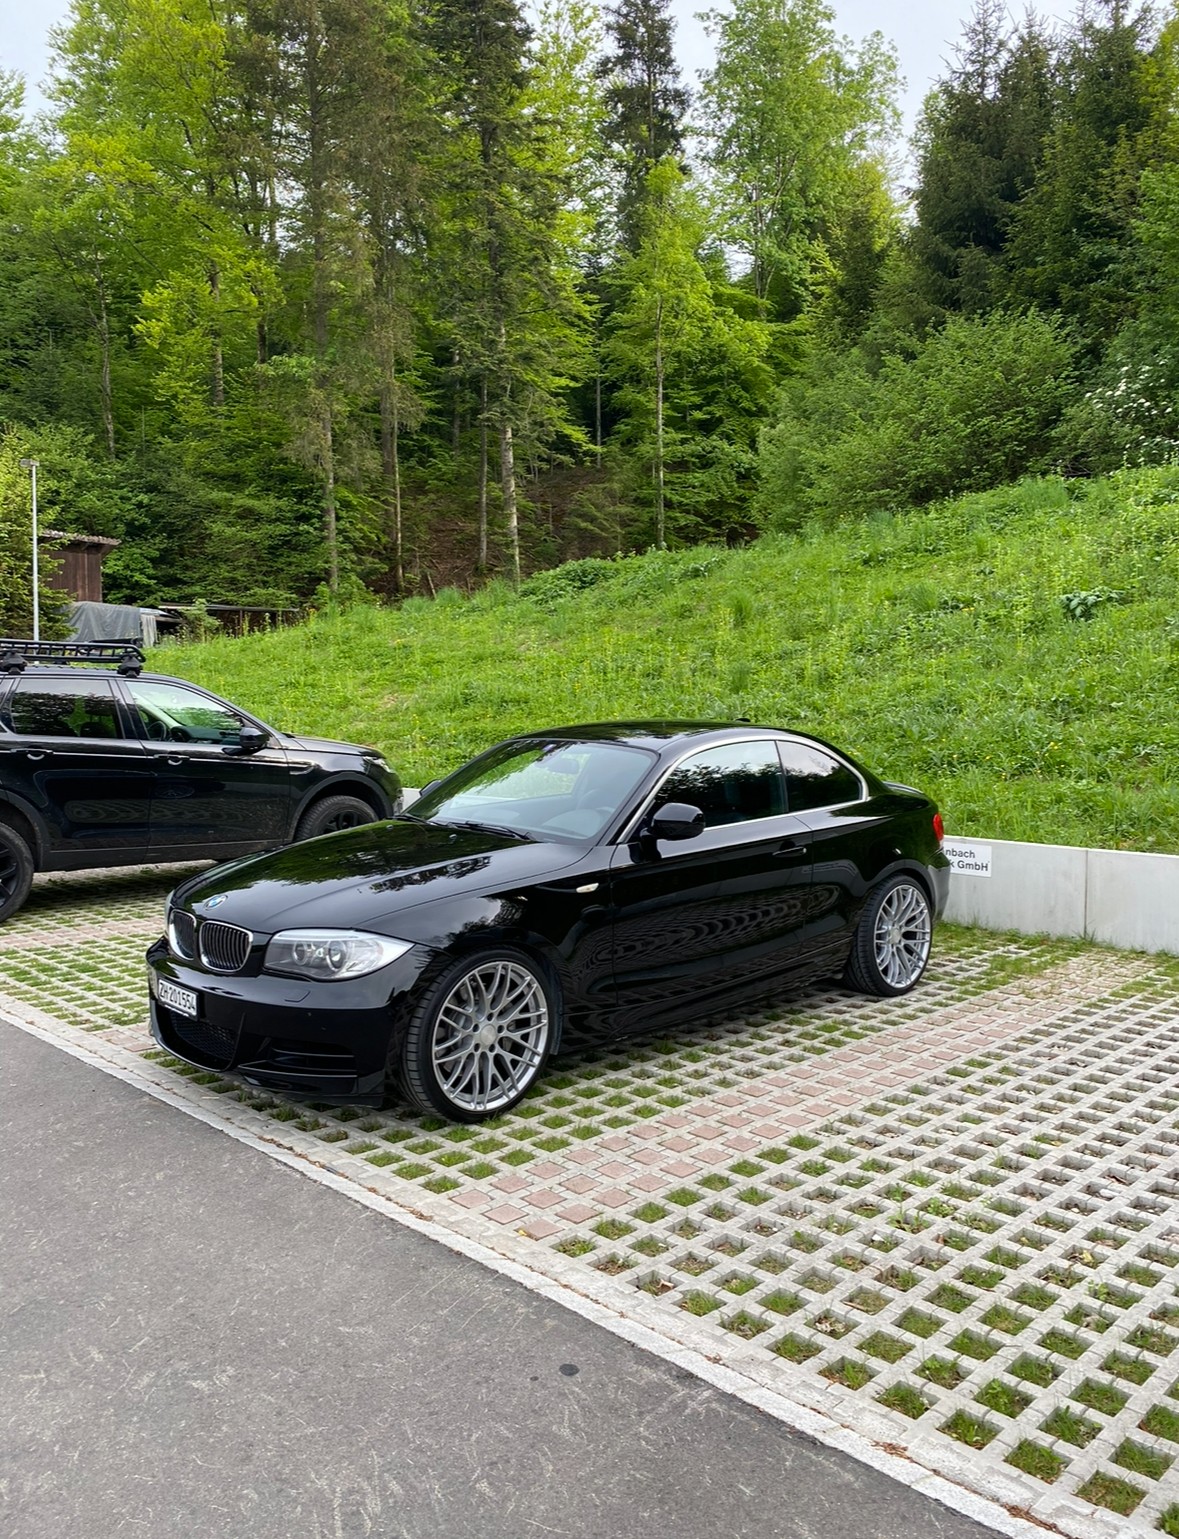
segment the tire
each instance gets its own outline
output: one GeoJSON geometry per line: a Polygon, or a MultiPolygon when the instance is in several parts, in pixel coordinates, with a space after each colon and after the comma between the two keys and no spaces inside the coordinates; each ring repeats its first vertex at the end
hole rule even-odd
{"type": "Polygon", "coordinates": [[[322,798],[305,811],[297,824],[293,842],[300,842],[324,834],[360,826],[377,820],[377,815],[369,804],[357,797],[346,795],[333,795],[322,798]]]}
{"type": "Polygon", "coordinates": [[[8,824],[0,823],[0,922],[7,920],[23,906],[31,888],[34,871],[33,857],[25,839],[8,824]]]}
{"type": "Polygon", "coordinates": [[[918,879],[902,874],[888,879],[871,892],[858,922],[842,981],[858,991],[882,997],[896,997],[912,990],[923,975],[929,959],[932,927],[932,911],[928,895],[918,879]]]}
{"type": "Polygon", "coordinates": [[[533,959],[514,948],[497,948],[466,955],[443,968],[414,1004],[395,1068],[403,1096],[417,1109],[463,1123],[478,1123],[508,1110],[520,1101],[539,1077],[556,1033],[557,1010],[554,989],[533,959]]]}

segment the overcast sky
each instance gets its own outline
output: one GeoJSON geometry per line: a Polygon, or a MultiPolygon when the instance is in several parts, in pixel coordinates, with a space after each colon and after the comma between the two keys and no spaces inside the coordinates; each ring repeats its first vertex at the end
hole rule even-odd
{"type": "MultiPolygon", "coordinates": [[[[907,133],[911,130],[926,91],[952,54],[954,44],[974,0],[834,0],[839,31],[857,40],[877,29],[894,42],[898,51],[901,71],[907,83],[902,102],[907,133]]],[[[47,30],[66,16],[70,0],[5,0],[0,7],[0,67],[18,70],[27,79],[29,106],[41,104],[37,85],[46,73],[48,55],[47,30]]],[[[710,65],[711,49],[702,24],[694,17],[701,0],[673,0],[672,8],[678,19],[678,45],[683,71],[694,85],[697,71],[710,65]]],[[[1065,7],[1053,4],[1036,8],[1052,12],[1065,7]]],[[[1013,10],[1022,15],[1022,5],[1013,5],[1013,10]]]]}

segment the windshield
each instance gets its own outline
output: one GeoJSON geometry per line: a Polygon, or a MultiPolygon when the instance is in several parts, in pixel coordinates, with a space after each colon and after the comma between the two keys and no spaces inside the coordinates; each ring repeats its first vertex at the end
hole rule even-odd
{"type": "Polygon", "coordinates": [[[432,822],[472,823],[505,829],[530,838],[578,842],[595,840],[620,812],[652,766],[654,756],[643,750],[611,743],[531,740],[523,743],[518,740],[500,745],[468,764],[410,807],[410,816],[432,822]]]}

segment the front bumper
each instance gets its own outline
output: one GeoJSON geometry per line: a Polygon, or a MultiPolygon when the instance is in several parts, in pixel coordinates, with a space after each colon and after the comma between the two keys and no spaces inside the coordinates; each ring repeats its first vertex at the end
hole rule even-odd
{"type": "Polygon", "coordinates": [[[198,1067],[231,1074],[252,1086],[295,1099],[324,1100],[374,1106],[381,1104],[395,1026],[404,1003],[433,955],[426,947],[416,947],[387,967],[365,977],[328,983],[262,975],[250,976],[212,974],[173,957],[162,937],[147,953],[152,1036],[170,1054],[198,1067]],[[161,1004],[158,987],[161,978],[198,993],[198,1014],[195,1019],[161,1004]]]}

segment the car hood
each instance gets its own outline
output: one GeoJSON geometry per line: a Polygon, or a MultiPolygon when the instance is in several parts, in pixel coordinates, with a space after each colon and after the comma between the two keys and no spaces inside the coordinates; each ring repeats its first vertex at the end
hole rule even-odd
{"type": "Polygon", "coordinates": [[[533,883],[578,861],[586,853],[581,846],[551,842],[527,842],[499,833],[398,820],[373,824],[317,838],[267,854],[245,857],[201,873],[177,889],[173,900],[203,916],[241,925],[257,933],[273,933],[279,929],[320,925],[335,928],[374,928],[394,934],[393,919],[406,909],[447,898],[473,896],[533,883]]]}
{"type": "Polygon", "coordinates": [[[346,753],[354,756],[363,753],[361,747],[356,744],[301,734],[282,734],[283,745],[297,750],[302,749],[310,752],[325,753],[346,753]]]}

